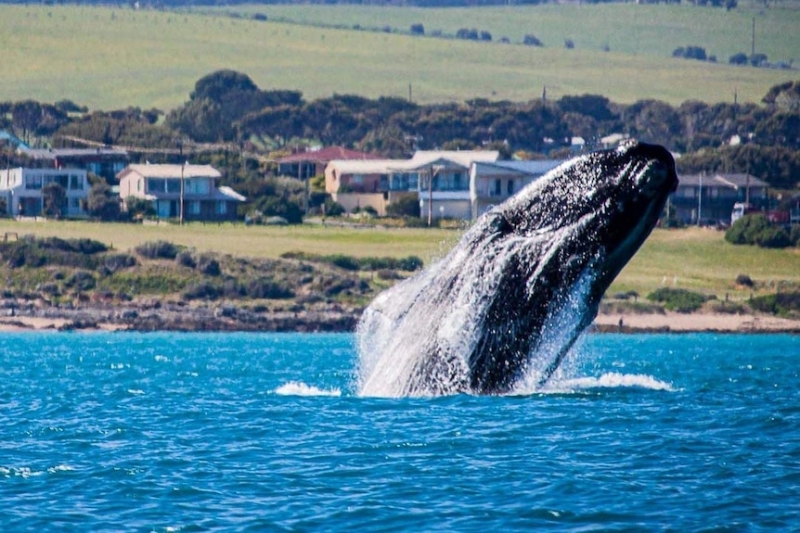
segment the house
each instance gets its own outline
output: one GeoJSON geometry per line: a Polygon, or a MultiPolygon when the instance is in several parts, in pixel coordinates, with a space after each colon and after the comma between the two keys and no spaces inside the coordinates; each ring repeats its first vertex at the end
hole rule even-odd
{"type": "Polygon", "coordinates": [[[42,216],[44,204],[43,188],[51,183],[57,183],[63,188],[66,194],[65,203],[60,211],[63,217],[78,218],[87,216],[82,204],[88,197],[89,185],[86,171],[79,169],[35,169],[19,167],[0,171],[0,199],[5,201],[6,213],[11,216],[42,216]]]}
{"type": "Polygon", "coordinates": [[[59,169],[81,169],[104,178],[109,184],[113,184],[117,174],[128,164],[129,158],[127,151],[123,150],[102,148],[88,149],[74,149],[70,148],[58,149],[27,149],[20,149],[19,153],[37,161],[44,163],[47,167],[59,169]]]}
{"type": "Polygon", "coordinates": [[[419,195],[421,216],[429,220],[439,218],[470,219],[472,214],[470,191],[470,168],[474,163],[498,161],[499,151],[417,151],[405,167],[404,171],[419,174],[419,195]]]}
{"type": "Polygon", "coordinates": [[[381,215],[386,214],[386,207],[401,198],[410,196],[418,199],[423,217],[436,218],[454,218],[469,219],[471,215],[469,169],[474,161],[496,161],[500,154],[496,151],[417,151],[410,160],[369,160],[361,161],[335,160],[330,162],[325,170],[326,190],[334,200],[350,211],[357,207],[371,206],[381,215]]]}
{"type": "Polygon", "coordinates": [[[205,220],[209,221],[232,220],[237,219],[237,206],[246,199],[228,187],[218,185],[222,174],[210,165],[138,164],[128,166],[118,174],[120,195],[123,200],[123,208],[127,210],[127,199],[131,197],[145,199],[151,202],[158,218],[176,218],[181,216],[181,211],[185,220],[205,220]],[[181,198],[183,198],[183,210],[181,210],[181,198]]]}
{"type": "Polygon", "coordinates": [[[470,170],[470,184],[471,218],[477,218],[494,206],[503,202],[525,187],[562,163],[562,160],[539,160],[537,161],[509,161],[477,162],[473,164],[470,170]]]}
{"type": "Polygon", "coordinates": [[[320,149],[298,152],[277,160],[278,168],[278,174],[303,179],[307,179],[311,177],[324,174],[325,169],[330,162],[334,160],[347,161],[370,160],[381,159],[379,155],[349,149],[341,147],[328,147],[320,149]]]}
{"type": "Polygon", "coordinates": [[[325,180],[326,190],[335,201],[351,212],[357,208],[372,207],[380,216],[384,216],[388,205],[398,200],[402,196],[411,194],[417,197],[418,175],[395,170],[404,164],[403,160],[378,159],[380,160],[333,160],[325,167],[325,180]]]}
{"type": "Polygon", "coordinates": [[[766,207],[768,183],[748,174],[728,173],[716,173],[714,174],[703,174],[683,175],[679,177],[679,184],[676,191],[670,195],[669,202],[675,218],[686,224],[730,224],[733,207],[735,203],[745,202],[760,208],[766,207]]]}
{"type": "Polygon", "coordinates": [[[7,146],[16,150],[24,150],[29,148],[26,143],[12,133],[5,130],[0,130],[0,146],[7,146]]]}

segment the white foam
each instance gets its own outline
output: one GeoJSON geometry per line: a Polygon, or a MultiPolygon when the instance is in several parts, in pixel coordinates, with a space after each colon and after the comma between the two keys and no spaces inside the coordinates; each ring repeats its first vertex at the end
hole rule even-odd
{"type": "Polygon", "coordinates": [[[591,389],[637,388],[642,389],[674,392],[672,385],[648,375],[636,374],[625,374],[612,372],[603,374],[599,377],[581,377],[554,381],[550,383],[543,389],[535,392],[557,393],[574,392],[591,389]]]}
{"type": "Polygon", "coordinates": [[[299,382],[289,382],[275,389],[274,394],[288,396],[320,396],[337,397],[341,396],[341,390],[335,388],[331,389],[322,389],[299,382]]]}

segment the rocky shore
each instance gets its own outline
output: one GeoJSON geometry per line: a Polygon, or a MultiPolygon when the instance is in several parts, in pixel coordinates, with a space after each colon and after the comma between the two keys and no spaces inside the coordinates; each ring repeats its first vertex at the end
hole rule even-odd
{"type": "Polygon", "coordinates": [[[77,306],[46,306],[39,302],[19,302],[12,300],[2,300],[0,304],[0,330],[98,330],[173,331],[250,331],[273,332],[341,332],[354,330],[362,309],[348,309],[337,304],[323,305],[310,308],[274,310],[259,306],[250,307],[225,303],[190,305],[180,301],[169,301],[151,300],[118,304],[97,304],[77,306]]]}
{"type": "MultiPolygon", "coordinates": [[[[189,304],[183,301],[148,299],[129,302],[100,303],[94,302],[83,305],[49,305],[43,301],[21,301],[6,299],[0,301],[0,331],[81,330],[173,331],[192,332],[210,331],[277,332],[353,332],[363,309],[356,307],[346,307],[336,303],[278,309],[255,305],[239,305],[228,302],[189,304]]],[[[800,320],[764,315],[742,314],[725,314],[702,312],[687,314],[666,312],[646,314],[629,313],[621,314],[599,314],[591,330],[601,333],[677,333],[700,332],[740,333],[785,333],[800,334],[800,320]]]]}

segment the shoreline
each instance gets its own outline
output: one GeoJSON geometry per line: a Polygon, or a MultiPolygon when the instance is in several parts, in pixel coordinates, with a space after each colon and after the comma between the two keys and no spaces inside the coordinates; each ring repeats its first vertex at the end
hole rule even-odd
{"type": "MultiPolygon", "coordinates": [[[[155,313],[146,317],[138,316],[133,320],[120,320],[119,315],[112,317],[86,312],[78,316],[0,316],[0,332],[86,331],[183,332],[353,332],[359,314],[349,313],[332,313],[321,316],[316,314],[268,317],[257,322],[236,320],[233,316],[221,316],[217,313],[210,317],[183,316],[179,317],[158,317],[155,313]]],[[[648,333],[710,333],[733,334],[783,333],[800,335],[800,320],[784,318],[769,315],[700,313],[685,314],[666,312],[662,314],[599,314],[588,331],[595,333],[621,333],[625,334],[648,333]]]]}

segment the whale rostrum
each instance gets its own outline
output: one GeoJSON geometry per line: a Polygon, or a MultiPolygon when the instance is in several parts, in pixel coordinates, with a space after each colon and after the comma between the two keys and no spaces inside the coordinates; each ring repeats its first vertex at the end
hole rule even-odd
{"type": "Polygon", "coordinates": [[[359,394],[369,396],[431,396],[461,393],[478,394],[503,394],[512,392],[522,379],[541,388],[550,379],[579,335],[595,318],[602,295],[655,227],[670,193],[676,189],[678,181],[673,158],[663,146],[631,142],[613,150],[595,152],[569,160],[480,217],[444,259],[382,293],[365,310],[357,328],[359,359],[359,394]]]}

